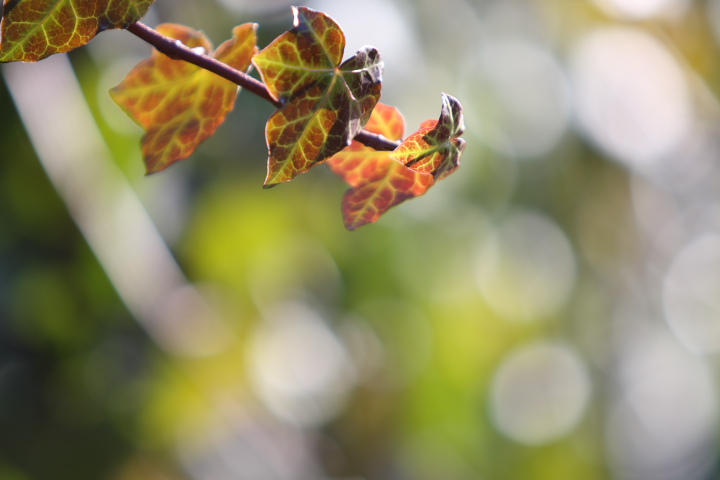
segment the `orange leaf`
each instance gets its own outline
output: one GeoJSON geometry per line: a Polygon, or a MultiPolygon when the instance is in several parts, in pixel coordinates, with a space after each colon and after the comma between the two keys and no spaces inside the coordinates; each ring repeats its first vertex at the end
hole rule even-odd
{"type": "MultiPolygon", "coordinates": [[[[233,108],[239,89],[237,85],[210,72],[184,61],[172,59],[154,50],[151,57],[138,64],[119,85],[111,90],[112,98],[147,131],[141,143],[148,174],[162,170],[175,162],[190,156],[201,142],[212,136],[233,108]]],[[[158,32],[181,42],[191,48],[197,49],[240,71],[248,71],[253,55],[257,52],[256,41],[256,24],[245,24],[233,28],[233,38],[225,42],[213,54],[211,42],[202,33],[181,25],[165,24],[157,27],[158,32]]]]}
{"type": "Polygon", "coordinates": [[[342,209],[345,225],[348,230],[353,230],[363,225],[377,221],[387,210],[407,200],[424,194],[434,183],[433,176],[414,171],[391,159],[391,161],[379,163],[376,168],[378,179],[348,190],[343,198],[342,209]]]}
{"type": "Polygon", "coordinates": [[[441,113],[438,121],[432,120],[423,122],[417,131],[405,139],[401,145],[391,154],[392,158],[418,172],[432,174],[436,180],[444,178],[455,170],[459,165],[460,156],[465,147],[465,141],[459,137],[465,130],[461,104],[455,98],[443,93],[441,113]]]}
{"type": "MultiPolygon", "coordinates": [[[[328,165],[351,186],[343,198],[342,209],[345,225],[348,230],[353,230],[363,225],[374,222],[389,209],[408,199],[424,194],[435,182],[432,175],[415,171],[391,158],[391,152],[374,150],[353,140],[351,145],[328,160],[328,165]]],[[[366,127],[368,131],[382,135],[392,140],[400,140],[404,131],[404,119],[396,108],[378,103],[375,108],[366,127]]]]}

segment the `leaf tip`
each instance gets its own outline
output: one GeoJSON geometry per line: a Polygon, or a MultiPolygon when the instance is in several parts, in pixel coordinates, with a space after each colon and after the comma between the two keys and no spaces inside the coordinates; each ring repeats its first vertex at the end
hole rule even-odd
{"type": "Polygon", "coordinates": [[[453,135],[458,136],[463,134],[465,130],[465,126],[463,112],[463,107],[457,98],[442,91],[442,101],[441,114],[439,122],[443,122],[444,118],[450,121],[454,124],[453,135]]]}
{"type": "Polygon", "coordinates": [[[268,176],[265,181],[262,188],[265,189],[269,189],[274,187],[278,185],[283,182],[276,179],[271,179],[269,175],[268,176]]]}
{"type": "Polygon", "coordinates": [[[158,155],[151,152],[144,152],[144,161],[146,169],[145,176],[149,176],[162,171],[166,169],[172,162],[168,163],[162,162],[158,155]]]}

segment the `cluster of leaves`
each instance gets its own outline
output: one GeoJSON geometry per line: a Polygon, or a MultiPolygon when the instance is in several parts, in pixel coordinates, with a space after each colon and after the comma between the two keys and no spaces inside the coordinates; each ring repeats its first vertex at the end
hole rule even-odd
{"type": "MultiPolygon", "coordinates": [[[[405,139],[395,151],[377,151],[356,141],[328,160],[331,169],[345,180],[351,187],[344,196],[342,207],[346,227],[350,230],[375,221],[390,208],[406,200],[423,194],[438,180],[444,178],[459,166],[459,157],[466,143],[459,136],[464,129],[460,104],[451,96],[443,94],[442,112],[439,120],[429,120],[423,123],[420,129],[405,139]]],[[[405,127],[403,117],[396,108],[379,103],[375,108],[367,125],[367,130],[393,140],[400,140],[403,136],[405,127]]]]}
{"type": "MultiPolygon", "coordinates": [[[[263,92],[278,108],[266,124],[266,138],[269,154],[265,188],[285,182],[323,162],[350,185],[341,206],[346,226],[350,230],[375,221],[389,208],[426,192],[432,185],[456,169],[465,144],[460,137],[464,129],[462,107],[456,99],[443,93],[440,118],[424,122],[418,130],[403,140],[405,121],[397,109],[380,103],[383,63],[376,48],[365,46],[344,62],[345,36],[339,25],[326,14],[303,7],[293,7],[294,26],[261,50],[257,48],[256,23],[235,27],[232,38],[215,50],[203,33],[181,25],[169,24],[159,25],[153,34],[170,42],[135,67],[110,95],[146,132],[141,144],[148,173],[157,172],[192,154],[201,142],[213,135],[233,108],[241,86],[246,86],[247,74],[254,65],[261,77],[263,92]],[[178,42],[195,57],[216,61],[236,73],[240,80],[231,81],[173,54],[178,42]],[[369,137],[379,141],[359,143],[358,139],[369,137]]],[[[88,43],[98,32],[111,28],[133,28],[155,0],[4,0],[0,45],[0,61],[37,61],[55,53],[66,52],[88,43]]]]}

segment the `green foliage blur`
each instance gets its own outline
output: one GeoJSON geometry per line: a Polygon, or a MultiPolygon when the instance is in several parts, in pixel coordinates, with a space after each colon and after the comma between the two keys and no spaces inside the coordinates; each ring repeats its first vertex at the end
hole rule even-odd
{"type": "MultiPolygon", "coordinates": [[[[439,114],[441,91],[457,97],[465,107],[467,145],[460,169],[424,196],[396,207],[375,224],[345,232],[339,208],[345,185],[322,166],[268,191],[261,189],[265,174],[264,124],[273,107],[243,91],[225,125],[190,158],[161,173],[145,177],[138,143],[142,133],[106,93],[151,50],[126,31],[107,31],[68,56],[83,96],[74,104],[60,94],[39,102],[16,81],[41,64],[3,65],[0,69],[0,480],[301,480],[308,479],[518,480],[698,480],[718,478],[718,352],[720,348],[720,102],[720,0],[341,0],[316,0],[306,5],[330,14],[346,30],[348,55],[365,44],[376,46],[386,60],[382,102],[398,107],[405,115],[408,132],[439,114]],[[49,116],[57,100],[62,115],[52,120],[74,136],[29,136],[33,123],[49,116]],[[151,249],[142,232],[159,233],[177,265],[151,249]],[[145,210],[117,201],[126,183],[145,210]],[[107,146],[70,159],[61,153],[87,144],[107,146]],[[72,119],[89,107],[94,126],[89,130],[72,119]],[[94,190],[56,188],[58,180],[99,187],[94,190]],[[153,224],[135,223],[146,211],[153,224]]],[[[176,22],[203,30],[218,46],[238,23],[259,22],[260,48],[291,26],[290,3],[280,0],[157,0],[144,23],[176,22]]],[[[66,78],[41,77],[50,88],[66,78]]],[[[46,68],[65,68],[51,57],[46,68]]]]}

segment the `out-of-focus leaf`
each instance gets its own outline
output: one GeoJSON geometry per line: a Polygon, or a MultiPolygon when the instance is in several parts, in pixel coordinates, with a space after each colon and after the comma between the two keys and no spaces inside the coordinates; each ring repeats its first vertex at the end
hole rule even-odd
{"type": "MultiPolygon", "coordinates": [[[[351,186],[343,198],[342,209],[345,225],[348,230],[353,230],[363,225],[374,222],[390,208],[406,200],[423,194],[435,183],[432,174],[417,172],[391,158],[391,152],[374,150],[353,140],[351,145],[328,160],[328,165],[351,186]]],[[[396,108],[378,103],[375,108],[366,127],[368,131],[380,134],[392,140],[400,140],[404,132],[404,119],[396,108]]]]}
{"type": "Polygon", "coordinates": [[[390,156],[416,172],[432,174],[436,180],[444,178],[451,173],[458,167],[461,154],[465,147],[465,141],[459,137],[465,129],[461,105],[458,100],[447,94],[443,94],[441,112],[439,119],[424,122],[417,131],[405,139],[401,145],[390,156]]]}
{"type": "MultiPolygon", "coordinates": [[[[189,157],[201,142],[213,135],[233,108],[239,89],[235,84],[208,71],[184,61],[174,60],[155,50],[151,57],[138,64],[119,85],[111,90],[112,98],[147,131],[142,141],[142,148],[148,173],[160,171],[177,161],[189,157]]],[[[232,39],[225,42],[213,54],[211,42],[202,33],[181,25],[165,24],[157,27],[158,32],[180,41],[188,47],[200,49],[222,62],[240,71],[248,71],[252,56],[257,52],[256,41],[256,24],[245,24],[234,28],[232,39]]]]}
{"type": "Polygon", "coordinates": [[[363,128],[380,96],[383,65],[377,50],[371,47],[363,47],[351,58],[341,64],[345,43],[345,36],[338,24],[325,14],[303,7],[293,7],[294,27],[280,36],[254,57],[253,61],[273,97],[285,104],[269,118],[266,128],[266,138],[269,150],[268,169],[265,187],[270,187],[293,178],[345,148],[363,128]]]}
{"type": "Polygon", "coordinates": [[[98,32],[113,28],[124,28],[140,20],[154,0],[5,0],[0,49],[0,62],[21,61],[34,62],[56,53],[68,52],[89,42],[98,32]]]}

